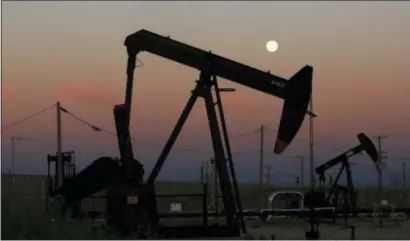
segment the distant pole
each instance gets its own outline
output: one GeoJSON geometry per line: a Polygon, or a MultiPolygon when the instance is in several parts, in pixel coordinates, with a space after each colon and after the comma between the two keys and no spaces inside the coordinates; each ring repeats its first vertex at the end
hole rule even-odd
{"type": "Polygon", "coordinates": [[[56,188],[60,187],[63,183],[64,166],[62,156],[62,140],[61,114],[61,107],[60,102],[57,102],[57,164],[57,174],[56,172],[57,178],[57,183],[56,188]]]}
{"type": "Polygon", "coordinates": [[[261,125],[260,132],[260,156],[259,173],[259,183],[262,188],[263,183],[263,179],[264,165],[264,125],[261,125]]]}
{"type": "Polygon", "coordinates": [[[384,152],[382,150],[382,142],[381,144],[382,139],[387,138],[387,136],[376,136],[377,141],[378,145],[378,151],[379,159],[377,164],[378,176],[378,189],[379,201],[380,203],[383,197],[383,176],[382,174],[383,170],[383,166],[382,168],[383,163],[382,162],[385,157],[383,156],[384,152]]]}
{"type": "Polygon", "coordinates": [[[402,174],[403,188],[406,189],[406,163],[404,162],[402,162],[402,174]]]}
{"type": "MultiPolygon", "coordinates": [[[[315,184],[314,175],[314,138],[313,123],[314,117],[313,115],[309,115],[310,133],[310,183],[311,189],[313,192],[315,184]]],[[[310,112],[313,113],[313,101],[312,96],[311,94],[310,105],[310,112]]]]}
{"type": "MultiPolygon", "coordinates": [[[[382,150],[382,145],[381,143],[382,139],[387,138],[387,136],[376,136],[375,138],[377,139],[378,145],[378,152],[379,158],[378,162],[376,166],[378,171],[378,188],[379,204],[377,205],[381,205],[381,201],[383,197],[383,184],[382,171],[383,169],[382,164],[382,160],[386,157],[382,156],[384,152],[382,150]]],[[[379,225],[382,226],[383,224],[382,218],[381,215],[381,207],[379,207],[379,211],[378,215],[379,219],[379,225]]]]}
{"type": "Polygon", "coordinates": [[[407,186],[407,176],[406,178],[407,166],[406,161],[410,161],[410,158],[396,158],[397,160],[401,160],[402,162],[402,185],[405,190],[407,186]]]}

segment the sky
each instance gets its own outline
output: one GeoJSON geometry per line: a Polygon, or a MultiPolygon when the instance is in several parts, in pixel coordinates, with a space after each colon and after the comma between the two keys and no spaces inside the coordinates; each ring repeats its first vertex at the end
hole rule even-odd
{"type": "MultiPolygon", "coordinates": [[[[409,2],[295,2],[216,2],[131,2],[61,2],[23,2],[11,1],[2,3],[2,126],[12,123],[59,101],[63,107],[85,120],[108,131],[115,131],[112,107],[124,101],[127,56],[124,44],[125,37],[141,29],[145,29],[226,57],[287,79],[306,64],[314,67],[313,92],[313,108],[318,117],[314,120],[314,166],[318,165],[358,144],[357,134],[363,132],[370,136],[387,135],[382,144],[387,153],[387,171],[392,179],[396,178],[402,167],[398,157],[410,157],[410,100],[408,96],[410,89],[410,31],[408,27],[410,6],[409,2]],[[265,46],[268,40],[278,41],[279,49],[274,53],[267,52],[265,46]]],[[[223,103],[235,164],[240,181],[258,181],[260,138],[257,129],[265,124],[264,163],[271,166],[272,183],[293,183],[300,167],[294,156],[301,155],[305,157],[305,177],[308,177],[309,151],[309,121],[305,121],[296,139],[283,155],[273,155],[273,146],[283,101],[226,80],[220,80],[220,86],[235,88],[236,92],[223,94],[223,103]]],[[[198,77],[198,71],[151,54],[143,52],[137,56],[145,64],[135,71],[131,128],[132,136],[140,140],[133,143],[136,156],[149,172],[158,157],[182,110],[198,77]]],[[[44,173],[46,169],[46,155],[56,152],[56,110],[52,109],[23,123],[2,131],[2,171],[10,170],[11,163],[11,136],[30,138],[15,142],[16,173],[44,173]]],[[[208,162],[212,154],[212,148],[203,101],[198,101],[176,144],[178,148],[172,151],[160,175],[159,179],[198,179],[200,162],[208,162]],[[183,151],[191,148],[198,151],[183,151]]],[[[80,170],[100,156],[117,156],[118,149],[115,135],[96,132],[67,114],[62,114],[63,151],[76,151],[76,163],[80,170]]],[[[369,158],[365,155],[353,157],[355,178],[363,184],[376,183],[376,173],[369,158]]]]}

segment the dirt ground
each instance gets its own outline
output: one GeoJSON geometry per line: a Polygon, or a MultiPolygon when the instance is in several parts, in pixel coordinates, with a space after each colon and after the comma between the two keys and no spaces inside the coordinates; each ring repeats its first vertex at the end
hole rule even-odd
{"type": "MultiPolygon", "coordinates": [[[[365,220],[349,220],[348,225],[355,226],[355,239],[362,240],[410,240],[410,220],[401,219],[397,221],[397,223],[390,219],[384,220],[383,227],[380,227],[378,222],[371,219],[365,220]]],[[[248,222],[248,233],[257,239],[262,236],[268,238],[274,235],[276,239],[284,240],[305,239],[305,233],[308,229],[309,225],[305,220],[299,219],[284,219],[266,223],[261,223],[256,221],[252,222],[248,222]]],[[[333,239],[334,240],[351,240],[351,228],[343,228],[343,223],[340,219],[337,224],[319,224],[320,239],[325,240],[333,239]]]]}

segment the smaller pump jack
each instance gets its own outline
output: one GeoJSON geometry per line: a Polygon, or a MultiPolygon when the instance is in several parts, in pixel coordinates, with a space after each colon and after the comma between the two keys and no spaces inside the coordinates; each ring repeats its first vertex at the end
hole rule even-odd
{"type": "MultiPolygon", "coordinates": [[[[358,145],[348,150],[327,162],[317,167],[315,170],[319,177],[319,191],[310,192],[305,195],[306,199],[305,198],[306,205],[313,208],[317,207],[332,206],[338,209],[343,208],[346,217],[350,213],[357,217],[357,193],[355,190],[352,177],[351,167],[348,159],[364,151],[368,154],[372,161],[376,164],[379,158],[376,148],[372,141],[363,133],[359,133],[357,137],[359,141],[358,145]],[[325,189],[325,171],[339,164],[342,164],[326,198],[325,189]],[[345,170],[347,183],[347,187],[344,187],[338,184],[341,175],[344,169],[345,170]],[[342,192],[344,207],[339,207],[337,204],[337,197],[339,192],[342,192]],[[331,197],[335,198],[333,203],[331,201],[331,197]]],[[[312,212],[312,216],[310,221],[312,225],[311,231],[306,233],[306,239],[319,239],[319,232],[317,227],[318,223],[314,212],[312,212]]]]}

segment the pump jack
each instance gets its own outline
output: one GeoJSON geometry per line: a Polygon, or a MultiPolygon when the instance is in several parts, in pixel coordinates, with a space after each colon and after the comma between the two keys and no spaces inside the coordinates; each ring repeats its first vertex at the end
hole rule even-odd
{"type": "Polygon", "coordinates": [[[324,194],[325,178],[325,171],[333,167],[338,164],[341,164],[339,171],[332,185],[326,198],[322,203],[318,202],[318,204],[331,205],[337,207],[338,196],[341,191],[344,196],[344,207],[347,211],[357,217],[357,194],[354,187],[352,178],[351,167],[348,159],[353,156],[363,151],[365,151],[370,157],[373,162],[376,163],[378,159],[378,154],[376,148],[372,142],[364,133],[360,133],[357,137],[358,137],[360,144],[339,155],[331,160],[321,165],[314,170],[319,176],[320,186],[319,184],[320,192],[324,194]],[[343,170],[345,170],[347,183],[347,187],[344,187],[338,184],[339,179],[343,170]],[[333,196],[333,203],[330,201],[333,196]]]}
{"type": "Polygon", "coordinates": [[[282,153],[292,141],[299,130],[306,114],[315,115],[307,111],[312,89],[312,79],[313,69],[310,65],[304,67],[288,80],[239,63],[214,54],[153,33],[146,30],[141,30],[126,37],[125,44],[128,53],[127,74],[127,82],[125,96],[125,104],[114,106],[114,114],[120,154],[120,159],[118,163],[111,158],[104,157],[97,160],[87,168],[61,187],[58,191],[65,199],[72,203],[104,188],[108,188],[109,197],[107,206],[113,206],[108,211],[113,217],[114,223],[126,234],[149,221],[158,230],[166,236],[191,238],[197,236],[207,237],[216,236],[236,236],[240,235],[239,224],[243,232],[246,232],[232,158],[217,79],[218,76],[285,100],[274,150],[276,154],[282,153]],[[203,97],[205,104],[214,152],[215,164],[219,179],[227,225],[223,227],[200,227],[160,228],[159,223],[159,215],[157,211],[154,183],[169,153],[198,97],[203,97]],[[134,158],[129,130],[133,82],[137,54],[143,51],[148,52],[196,69],[200,71],[199,77],[188,101],[153,169],[145,183],[143,179],[144,170],[142,164],[134,158]],[[218,122],[212,91],[212,86],[216,94],[216,105],[219,110],[221,123],[218,122]],[[221,136],[220,123],[223,129],[221,136]],[[229,164],[229,173],[227,163],[229,164]]]}

